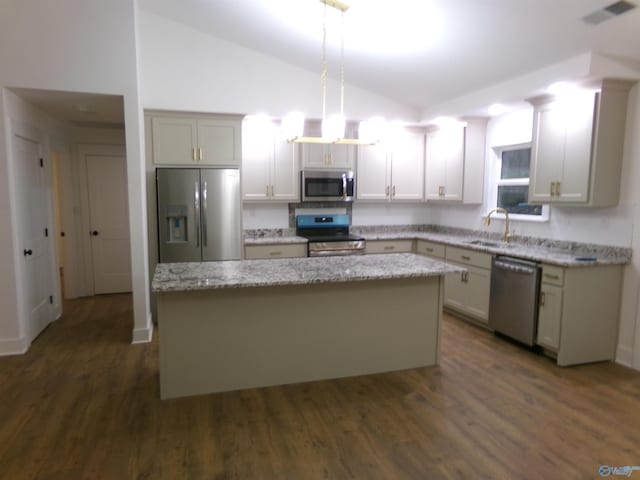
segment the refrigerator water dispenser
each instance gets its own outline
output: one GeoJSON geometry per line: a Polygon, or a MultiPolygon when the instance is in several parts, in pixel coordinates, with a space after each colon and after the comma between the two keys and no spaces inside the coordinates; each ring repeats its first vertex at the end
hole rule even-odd
{"type": "Polygon", "coordinates": [[[165,217],[167,224],[167,235],[166,242],[171,243],[184,243],[188,242],[187,215],[187,206],[176,206],[174,205],[165,207],[165,217]]]}

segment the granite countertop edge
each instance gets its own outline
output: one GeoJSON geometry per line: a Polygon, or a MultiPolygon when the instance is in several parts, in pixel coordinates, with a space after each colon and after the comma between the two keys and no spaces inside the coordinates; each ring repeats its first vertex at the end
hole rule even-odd
{"type": "Polygon", "coordinates": [[[158,264],[152,285],[152,291],[158,293],[188,291],[269,287],[364,281],[434,277],[467,270],[462,267],[411,253],[396,253],[379,255],[363,256],[277,259],[158,264]]]}
{"type": "MultiPolygon", "coordinates": [[[[609,265],[625,265],[630,263],[630,257],[615,255],[583,255],[565,250],[536,246],[527,245],[515,242],[506,247],[500,246],[496,247],[470,244],[477,237],[436,232],[427,232],[406,230],[398,232],[356,232],[368,241],[401,240],[423,240],[490,254],[506,255],[567,268],[579,268],[609,265]],[[589,260],[579,260],[579,258],[589,258],[589,260]]],[[[256,245],[267,244],[272,245],[285,244],[308,243],[306,238],[293,236],[245,238],[245,245],[256,245]]],[[[606,249],[606,246],[599,245],[598,249],[606,249]]]]}

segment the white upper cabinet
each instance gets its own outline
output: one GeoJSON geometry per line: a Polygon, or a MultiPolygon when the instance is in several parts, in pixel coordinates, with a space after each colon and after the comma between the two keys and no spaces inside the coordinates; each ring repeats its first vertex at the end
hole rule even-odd
{"type": "Polygon", "coordinates": [[[426,161],[425,184],[426,201],[440,200],[455,201],[462,201],[463,195],[463,184],[464,145],[465,127],[453,126],[428,132],[426,136],[426,161]]]}
{"type": "Polygon", "coordinates": [[[469,204],[482,203],[483,193],[486,123],[486,119],[467,119],[466,126],[456,125],[430,130],[426,135],[425,178],[425,199],[429,202],[453,202],[469,204]]]}
{"type": "Polygon", "coordinates": [[[618,202],[628,93],[632,82],[605,80],[599,89],[583,90],[561,99],[548,96],[539,97],[529,100],[534,106],[531,179],[529,198],[530,203],[572,204],[578,206],[615,206],[618,202]]]}
{"type": "Polygon", "coordinates": [[[202,116],[192,117],[177,115],[162,114],[164,115],[152,115],[152,152],[153,163],[158,165],[229,166],[236,166],[240,164],[241,156],[241,121],[239,117],[227,116],[202,116]]]}
{"type": "Polygon", "coordinates": [[[299,197],[298,161],[296,153],[298,145],[287,142],[282,134],[279,124],[266,121],[252,122],[246,120],[243,124],[242,138],[243,150],[242,163],[242,174],[243,200],[261,202],[298,201],[299,197]]]}
{"type": "Polygon", "coordinates": [[[415,130],[405,129],[395,134],[393,139],[383,143],[371,146],[366,145],[358,147],[358,163],[356,193],[358,200],[373,200],[396,201],[419,202],[423,200],[424,138],[424,132],[415,130]]]}
{"type": "MultiPolygon", "coordinates": [[[[302,167],[306,169],[333,170],[353,170],[355,162],[355,146],[353,145],[301,143],[302,167]]],[[[309,121],[305,125],[305,136],[321,137],[321,122],[309,121]]],[[[346,137],[350,137],[352,127],[348,125],[346,137]]]]}

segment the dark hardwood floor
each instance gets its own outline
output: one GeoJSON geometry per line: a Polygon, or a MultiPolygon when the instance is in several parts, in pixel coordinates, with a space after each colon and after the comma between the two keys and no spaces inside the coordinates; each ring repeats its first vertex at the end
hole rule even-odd
{"type": "Polygon", "coordinates": [[[533,354],[448,315],[444,324],[441,366],[393,373],[161,401],[158,394],[158,344],[129,345],[132,317],[130,295],[112,295],[66,302],[64,317],[47,328],[24,356],[0,358],[0,479],[12,479],[415,479],[567,479],[600,478],[599,466],[640,466],[640,373],[612,364],[598,364],[562,369],[546,358],[533,354]]]}

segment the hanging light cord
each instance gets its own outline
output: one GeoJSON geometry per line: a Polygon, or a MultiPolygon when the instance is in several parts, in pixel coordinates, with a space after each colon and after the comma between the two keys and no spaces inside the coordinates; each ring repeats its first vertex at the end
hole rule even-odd
{"type": "Polygon", "coordinates": [[[324,120],[326,116],[326,100],[327,78],[327,70],[326,47],[326,19],[327,5],[326,0],[324,2],[323,25],[322,57],[321,90],[322,88],[322,119],[324,120]]]}
{"type": "MultiPolygon", "coordinates": [[[[340,103],[340,114],[344,119],[344,89],[345,91],[344,84],[344,10],[342,10],[341,17],[341,80],[340,103]]],[[[326,9],[326,2],[325,7],[326,9]]]]}

